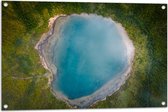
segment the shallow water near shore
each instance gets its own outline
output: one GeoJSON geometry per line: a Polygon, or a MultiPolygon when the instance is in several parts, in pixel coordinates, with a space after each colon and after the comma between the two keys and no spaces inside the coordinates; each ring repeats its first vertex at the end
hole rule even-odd
{"type": "Polygon", "coordinates": [[[69,99],[75,99],[90,95],[95,92],[108,82],[124,71],[128,64],[127,50],[122,37],[116,27],[116,25],[114,22],[104,18],[100,16],[92,15],[86,17],[79,15],[70,15],[67,20],[60,28],[59,36],[60,36],[58,40],[53,47],[53,51],[52,60],[57,69],[57,73],[54,78],[52,84],[54,90],[59,91],[63,94],[69,99]]]}

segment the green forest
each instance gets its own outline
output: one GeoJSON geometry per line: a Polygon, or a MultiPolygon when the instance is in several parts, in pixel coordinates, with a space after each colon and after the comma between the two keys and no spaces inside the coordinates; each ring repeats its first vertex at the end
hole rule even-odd
{"type": "Polygon", "coordinates": [[[75,13],[77,14],[84,13],[101,15],[105,17],[109,17],[123,25],[134,45],[135,49],[135,55],[132,68],[129,79],[126,82],[119,90],[112,95],[107,97],[105,101],[100,101],[89,107],[90,108],[116,108],[139,107],[162,107],[161,102],[163,101],[167,102],[167,4],[144,4],[98,3],[81,3],[45,2],[7,2],[9,7],[4,7],[2,1],[2,80],[2,110],[4,104],[7,104],[9,110],[29,109],[61,109],[72,108],[62,101],[57,99],[50,91],[51,87],[47,85],[48,79],[45,74],[49,72],[41,65],[39,54],[35,48],[34,48],[43,33],[48,31],[48,19],[56,15],[63,14],[69,15],[75,13]],[[166,6],[165,10],[160,9],[162,5],[166,6]]]}

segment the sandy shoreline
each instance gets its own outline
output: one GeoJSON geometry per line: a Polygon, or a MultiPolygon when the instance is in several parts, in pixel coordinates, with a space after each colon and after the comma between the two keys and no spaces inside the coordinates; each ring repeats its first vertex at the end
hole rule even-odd
{"type": "MultiPolygon", "coordinates": [[[[116,77],[110,81],[98,90],[92,94],[88,96],[87,96],[72,100],[69,99],[58,91],[56,91],[52,88],[52,84],[53,78],[57,76],[53,74],[57,74],[57,69],[53,63],[52,65],[52,59],[51,61],[52,53],[52,47],[59,37],[59,32],[58,34],[61,25],[65,23],[68,18],[68,16],[64,15],[58,15],[49,19],[49,28],[50,28],[49,32],[43,34],[41,38],[37,44],[36,43],[35,49],[37,49],[39,53],[42,64],[43,65],[45,69],[49,70],[51,74],[48,77],[49,80],[48,83],[51,88],[52,93],[56,96],[56,98],[60,99],[64,101],[69,105],[76,108],[86,108],[90,106],[98,101],[106,99],[106,97],[111,95],[119,89],[125,82],[129,76],[130,70],[131,72],[132,63],[134,56],[134,47],[132,42],[129,38],[125,30],[122,26],[121,24],[115,22],[109,18],[105,18],[109,21],[114,22],[119,32],[121,32],[122,37],[127,50],[128,63],[128,67],[123,71],[116,76],[118,77],[116,77]]],[[[80,14],[80,15],[85,17],[90,16],[87,14],[80,14]]]]}

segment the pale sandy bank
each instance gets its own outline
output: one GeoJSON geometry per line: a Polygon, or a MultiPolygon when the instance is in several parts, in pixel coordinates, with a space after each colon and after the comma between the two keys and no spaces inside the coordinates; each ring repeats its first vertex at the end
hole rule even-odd
{"type": "MultiPolygon", "coordinates": [[[[55,91],[52,87],[52,81],[54,76],[55,78],[57,73],[57,69],[56,67],[52,62],[52,54],[53,56],[52,49],[53,45],[56,43],[59,38],[60,27],[67,21],[69,16],[63,15],[59,15],[54,17],[49,20],[49,28],[50,28],[49,32],[43,34],[41,38],[37,44],[36,44],[35,48],[38,50],[43,67],[50,71],[51,74],[47,77],[49,77],[49,82],[48,84],[50,85],[52,93],[56,96],[56,98],[60,99],[64,101],[69,105],[73,107],[80,108],[84,108],[88,107],[94,103],[98,102],[96,101],[105,100],[106,98],[106,97],[111,95],[119,89],[125,82],[129,76],[130,70],[131,72],[132,63],[134,56],[134,47],[132,42],[129,38],[125,30],[120,23],[117,23],[115,22],[110,18],[104,18],[107,20],[111,22],[114,22],[119,32],[121,33],[123,40],[127,50],[128,64],[127,68],[126,68],[114,78],[98,90],[92,94],[88,96],[83,97],[73,100],[71,100],[69,99],[58,91],[55,91]]],[[[81,16],[86,17],[94,14],[80,14],[81,16]]]]}

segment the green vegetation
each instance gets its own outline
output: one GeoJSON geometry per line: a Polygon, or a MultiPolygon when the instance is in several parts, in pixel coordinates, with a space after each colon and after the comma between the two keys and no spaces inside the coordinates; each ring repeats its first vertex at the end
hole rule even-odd
{"type": "Polygon", "coordinates": [[[119,91],[115,92],[112,96],[107,97],[106,101],[101,101],[91,106],[91,108],[103,108],[126,107],[156,107],[161,106],[161,101],[167,101],[167,30],[167,11],[161,9],[161,5],[153,4],[154,5],[136,4],[104,4],[82,3],[54,3],[46,2],[48,3],[28,2],[8,2],[8,7],[2,7],[2,104],[8,104],[10,109],[46,109],[71,108],[62,101],[56,99],[50,91],[50,87],[47,86],[48,80],[44,75],[47,71],[42,66],[37,52],[34,47],[40,38],[42,34],[48,30],[48,22],[49,18],[59,14],[88,13],[93,13],[107,17],[109,17],[122,24],[125,28],[135,47],[135,56],[132,71],[129,78],[119,91]]]}

